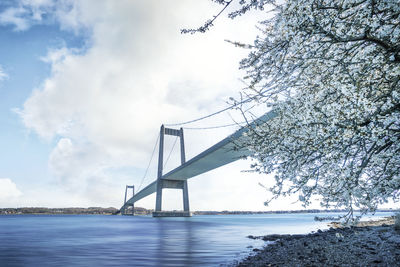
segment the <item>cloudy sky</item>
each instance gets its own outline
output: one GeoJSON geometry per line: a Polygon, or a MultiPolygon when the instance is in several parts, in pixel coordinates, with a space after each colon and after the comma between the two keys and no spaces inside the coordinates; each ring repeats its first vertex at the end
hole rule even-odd
{"type": "MultiPolygon", "coordinates": [[[[0,148],[0,207],[40,206],[57,207],[80,206],[121,207],[125,184],[135,184],[137,188],[141,183],[162,123],[173,123],[194,119],[227,107],[228,97],[237,97],[244,86],[240,79],[244,75],[238,68],[238,62],[249,52],[224,41],[229,40],[251,43],[257,34],[256,23],[266,14],[254,13],[233,21],[224,17],[219,18],[214,28],[206,34],[180,35],[180,28],[196,27],[219,11],[219,6],[209,1],[182,0],[164,1],[114,1],[88,0],[84,1],[54,0],[8,0],[0,2],[0,148]]],[[[268,185],[273,182],[273,177],[241,172],[249,168],[249,160],[233,163],[189,180],[189,197],[192,210],[273,210],[302,208],[291,199],[280,199],[267,208],[263,204],[268,194],[258,183],[268,185]]],[[[189,159],[234,131],[235,126],[211,130],[185,129],[186,152],[189,159]]],[[[230,111],[186,127],[192,128],[225,125],[241,118],[236,111],[230,111]]],[[[182,209],[180,191],[165,190],[163,209],[182,209]]],[[[157,154],[153,159],[142,187],[155,180],[157,154]]],[[[179,162],[177,146],[165,166],[167,170],[176,167],[179,162]]],[[[154,209],[155,199],[155,194],[137,202],[138,206],[154,209]]],[[[165,152],[167,156],[173,145],[174,137],[167,137],[165,152]]]]}

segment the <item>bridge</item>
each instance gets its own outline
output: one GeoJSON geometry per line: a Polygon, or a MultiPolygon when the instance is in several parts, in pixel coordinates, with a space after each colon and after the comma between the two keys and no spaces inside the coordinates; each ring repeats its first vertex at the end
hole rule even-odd
{"type": "Polygon", "coordinates": [[[245,133],[256,126],[261,125],[277,116],[275,112],[271,111],[253,121],[199,154],[186,162],[185,154],[183,128],[177,129],[166,128],[163,124],[160,129],[159,153],[157,179],[135,194],[134,193],[134,186],[126,186],[124,205],[120,208],[121,214],[127,215],[127,210],[130,205],[134,215],[134,203],[156,192],[156,199],[155,212],[153,212],[153,217],[175,216],[180,216],[184,217],[191,216],[189,205],[189,201],[187,181],[189,179],[217,168],[240,159],[247,157],[251,153],[248,149],[235,145],[241,143],[245,138],[245,133]],[[170,135],[179,137],[180,141],[181,161],[181,165],[165,174],[163,174],[164,135],[170,135]],[[183,196],[183,211],[179,212],[166,212],[162,211],[162,189],[165,188],[181,189],[183,196]],[[127,189],[133,189],[133,196],[127,200],[127,189]]]}

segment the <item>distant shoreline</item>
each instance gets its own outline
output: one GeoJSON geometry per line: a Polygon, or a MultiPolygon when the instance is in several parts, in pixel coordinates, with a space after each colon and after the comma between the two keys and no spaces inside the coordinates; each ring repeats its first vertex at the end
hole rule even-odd
{"type": "MultiPolygon", "coordinates": [[[[116,208],[112,207],[105,208],[99,207],[79,208],[81,207],[57,208],[34,207],[22,207],[18,208],[0,208],[0,215],[22,215],[26,214],[37,215],[115,215],[120,211],[116,208]]],[[[330,213],[345,212],[345,210],[339,209],[329,210],[311,209],[309,210],[270,211],[200,211],[193,211],[192,214],[195,215],[246,215],[269,214],[285,214],[308,213],[330,213]]],[[[135,215],[151,215],[154,210],[139,207],[135,207],[135,215]]],[[[375,212],[399,212],[400,210],[386,209],[380,209],[375,212]]]]}
{"type": "Polygon", "coordinates": [[[113,207],[106,208],[98,207],[80,208],[76,207],[64,208],[57,208],[35,207],[23,207],[19,208],[0,208],[0,215],[28,215],[26,214],[33,215],[111,215],[119,210],[113,207]]]}

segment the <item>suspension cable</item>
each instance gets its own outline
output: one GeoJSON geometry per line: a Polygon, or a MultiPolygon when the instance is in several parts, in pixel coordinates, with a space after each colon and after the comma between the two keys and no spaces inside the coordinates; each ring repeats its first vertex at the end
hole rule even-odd
{"type": "Polygon", "coordinates": [[[139,192],[141,188],[145,178],[146,178],[147,174],[153,158],[158,142],[159,142],[160,135],[159,133],[156,141],[151,155],[150,160],[148,164],[143,177],[142,178],[141,182],[137,191],[139,192]]]}
{"type": "Polygon", "coordinates": [[[199,121],[213,116],[221,113],[228,110],[233,108],[239,105],[249,102],[254,99],[251,97],[248,98],[244,100],[233,104],[225,108],[215,112],[199,118],[183,122],[179,123],[167,124],[164,125],[166,126],[177,126],[184,125],[199,121]]]}
{"type": "Polygon", "coordinates": [[[188,130],[202,130],[215,129],[222,128],[226,127],[239,126],[241,127],[247,123],[248,122],[244,121],[243,122],[228,124],[224,125],[220,125],[207,127],[183,127],[183,129],[188,130]]]}

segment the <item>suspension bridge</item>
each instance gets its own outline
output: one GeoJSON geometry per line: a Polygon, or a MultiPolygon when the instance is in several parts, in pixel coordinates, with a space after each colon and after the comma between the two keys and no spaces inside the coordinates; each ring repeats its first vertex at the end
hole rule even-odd
{"type": "Polygon", "coordinates": [[[185,157],[185,145],[184,141],[183,128],[178,129],[168,128],[162,125],[160,129],[159,142],[158,168],[156,180],[151,183],[135,194],[133,186],[126,185],[124,204],[120,209],[121,214],[128,215],[128,207],[131,207],[131,215],[134,215],[134,203],[156,192],[156,199],[155,210],[152,217],[178,216],[183,217],[191,216],[189,205],[189,200],[187,180],[194,177],[240,159],[247,157],[251,153],[248,149],[239,145],[245,140],[245,133],[249,131],[256,126],[261,125],[276,117],[276,113],[270,111],[262,116],[241,128],[229,136],[187,161],[185,157]],[[181,165],[174,169],[164,174],[163,172],[164,162],[164,139],[166,135],[175,136],[180,139],[180,143],[181,165]],[[183,211],[166,212],[162,210],[162,191],[164,188],[181,189],[183,196],[183,211]],[[127,191],[132,188],[132,197],[127,200],[127,191]]]}

